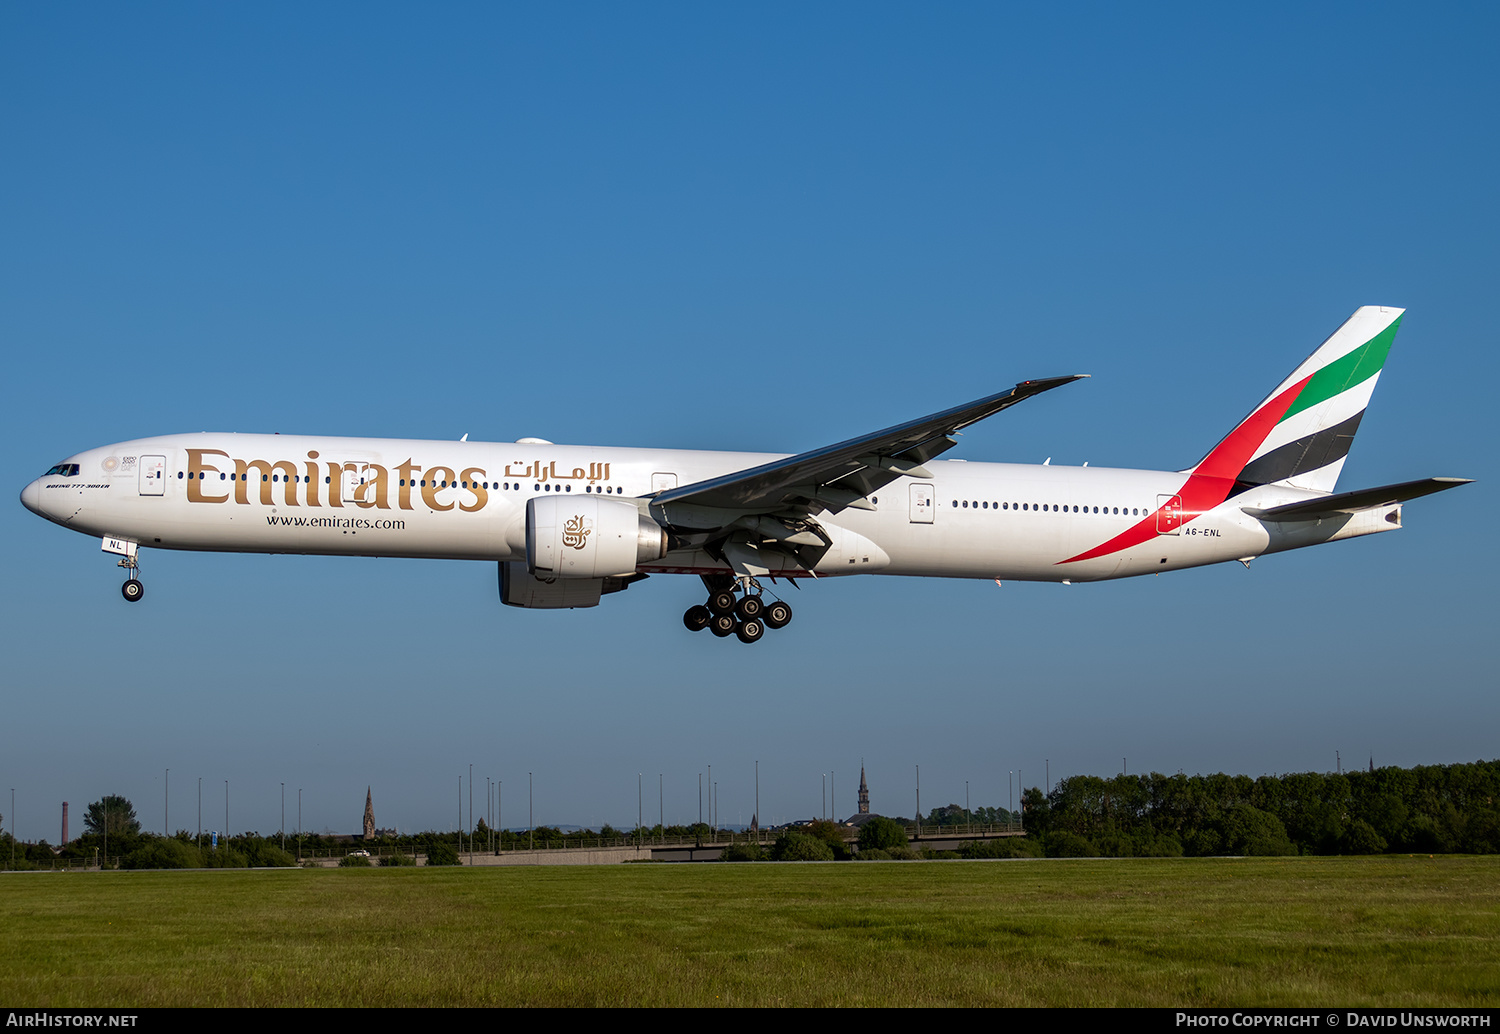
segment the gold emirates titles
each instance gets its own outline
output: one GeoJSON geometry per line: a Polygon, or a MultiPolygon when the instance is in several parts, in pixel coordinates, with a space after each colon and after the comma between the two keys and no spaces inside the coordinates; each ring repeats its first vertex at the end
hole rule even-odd
{"type": "MultiPolygon", "coordinates": [[[[320,465],[318,451],[309,451],[301,472],[294,461],[234,460],[224,450],[189,448],[187,498],[191,503],[249,503],[249,475],[252,470],[260,476],[259,503],[275,506],[275,489],[284,486],[283,505],[318,507],[325,504],[319,497],[320,474],[326,479],[328,507],[343,508],[346,504],[338,487],[346,473],[364,477],[362,483],[354,487],[352,506],[391,510],[390,470],[380,464],[326,461],[320,465]],[[229,474],[234,489],[221,495],[210,495],[203,474],[229,474]],[[220,470],[213,458],[221,457],[226,467],[232,463],[234,470],[220,470]],[[298,500],[298,487],[305,487],[305,500],[298,500]],[[280,478],[280,486],[271,478],[280,478]]],[[[486,469],[472,466],[458,471],[442,465],[422,469],[409,459],[396,467],[396,508],[413,511],[412,492],[416,487],[424,504],[432,510],[474,512],[483,509],[489,500],[486,469]],[[439,501],[438,492],[456,488],[470,493],[470,501],[439,501]]],[[[523,473],[513,472],[507,464],[505,476],[536,480],[585,480],[592,484],[609,478],[609,463],[591,463],[589,469],[574,468],[571,474],[557,474],[555,462],[546,466],[539,463],[527,465],[523,473]]]]}

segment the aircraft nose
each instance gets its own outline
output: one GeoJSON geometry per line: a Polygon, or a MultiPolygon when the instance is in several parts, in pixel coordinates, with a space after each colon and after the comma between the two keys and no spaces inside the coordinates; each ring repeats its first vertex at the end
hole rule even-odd
{"type": "Polygon", "coordinates": [[[34,480],[23,489],[20,496],[22,504],[30,511],[41,516],[47,516],[41,508],[41,487],[40,480],[34,480]]]}

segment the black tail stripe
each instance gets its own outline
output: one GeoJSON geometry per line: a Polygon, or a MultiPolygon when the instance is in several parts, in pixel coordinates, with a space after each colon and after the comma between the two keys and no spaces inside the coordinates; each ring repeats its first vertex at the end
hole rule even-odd
{"type": "Polygon", "coordinates": [[[1240,474],[1236,481],[1251,484],[1267,484],[1283,480],[1320,468],[1345,457],[1348,453],[1364,412],[1361,412],[1333,427],[1323,429],[1273,450],[1248,464],[1240,474]]]}

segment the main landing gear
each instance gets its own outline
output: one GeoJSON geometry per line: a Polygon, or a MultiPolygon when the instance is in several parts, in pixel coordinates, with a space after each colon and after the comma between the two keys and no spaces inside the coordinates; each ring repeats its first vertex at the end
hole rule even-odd
{"type": "Polygon", "coordinates": [[[761,595],[759,584],[750,578],[741,579],[724,575],[703,577],[710,594],[706,604],[690,607],[682,617],[687,630],[696,632],[706,628],[719,638],[737,636],[745,644],[755,643],[763,637],[767,628],[778,629],[789,623],[792,616],[791,606],[780,600],[766,602],[761,595]]]}

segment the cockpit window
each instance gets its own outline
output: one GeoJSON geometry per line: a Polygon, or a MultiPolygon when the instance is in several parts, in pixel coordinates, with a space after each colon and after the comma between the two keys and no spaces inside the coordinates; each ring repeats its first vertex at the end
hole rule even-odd
{"type": "Polygon", "coordinates": [[[43,477],[60,476],[69,477],[78,475],[80,469],[78,464],[72,464],[65,463],[56,465],[48,470],[43,477]]]}

